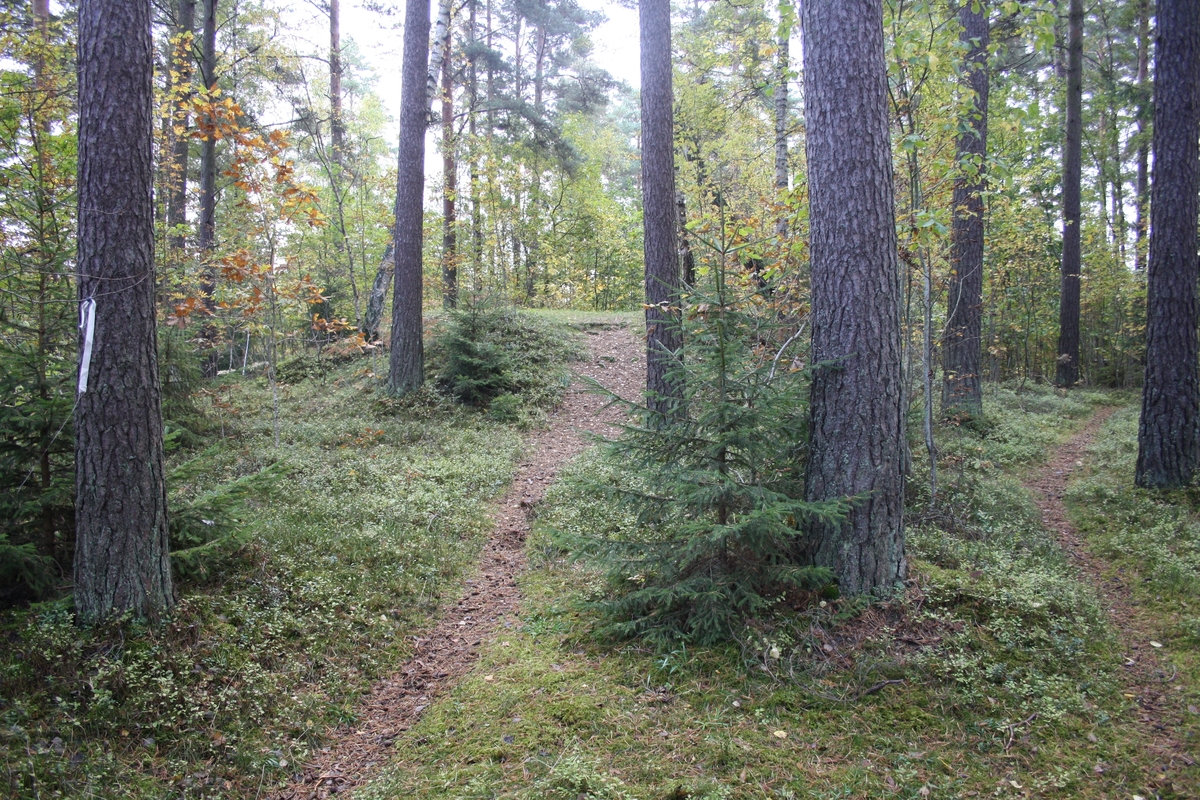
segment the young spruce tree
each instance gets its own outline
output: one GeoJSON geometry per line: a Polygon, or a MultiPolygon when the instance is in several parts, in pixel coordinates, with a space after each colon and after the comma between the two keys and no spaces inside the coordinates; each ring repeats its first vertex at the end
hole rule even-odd
{"type": "Polygon", "coordinates": [[[767,316],[755,301],[758,285],[738,286],[725,267],[733,262],[733,249],[721,241],[716,248],[713,294],[692,294],[678,337],[686,339],[688,359],[674,364],[672,379],[684,388],[683,415],[612,396],[630,410],[632,420],[608,446],[607,455],[629,479],[617,485],[593,485],[588,488],[636,512],[638,529],[611,536],[575,536],[568,542],[575,555],[605,570],[612,591],[595,605],[607,616],[606,632],[620,637],[642,636],[661,646],[678,639],[703,644],[733,637],[752,618],[768,615],[792,592],[826,586],[834,576],[827,568],[806,565],[795,558],[807,522],[835,523],[843,518],[848,508],[842,499],[814,502],[804,500],[807,380],[804,371],[791,369],[783,351],[799,336],[785,337],[780,322],[767,316]]]}

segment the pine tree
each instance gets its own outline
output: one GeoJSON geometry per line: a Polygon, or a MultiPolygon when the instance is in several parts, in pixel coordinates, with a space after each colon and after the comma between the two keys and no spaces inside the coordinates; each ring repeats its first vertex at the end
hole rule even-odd
{"type": "Polygon", "coordinates": [[[77,617],[86,624],[128,611],[140,616],[160,615],[174,605],[169,549],[160,383],[157,369],[152,188],[152,53],[150,0],[82,0],[79,10],[79,81],[78,284],[82,318],[78,399],[75,416],[77,481],[75,593],[77,617]]]}

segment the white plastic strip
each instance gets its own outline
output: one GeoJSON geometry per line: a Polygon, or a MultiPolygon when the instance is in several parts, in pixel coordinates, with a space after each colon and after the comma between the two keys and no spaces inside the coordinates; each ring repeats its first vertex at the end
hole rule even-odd
{"type": "Polygon", "coordinates": [[[88,298],[81,303],[80,314],[80,330],[83,337],[81,362],[78,386],[78,391],[82,393],[87,391],[88,382],[93,346],[95,322],[95,310],[96,304],[94,298],[88,298]]]}

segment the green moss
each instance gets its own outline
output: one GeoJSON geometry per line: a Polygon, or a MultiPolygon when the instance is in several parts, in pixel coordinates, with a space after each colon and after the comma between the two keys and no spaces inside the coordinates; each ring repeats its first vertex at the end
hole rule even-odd
{"type": "MultiPolygon", "coordinates": [[[[868,608],[838,599],[772,626],[748,628],[736,645],[656,651],[634,645],[606,646],[590,634],[596,622],[577,603],[604,588],[598,576],[566,561],[549,529],[612,532],[637,521],[567,479],[552,487],[528,545],[535,567],[521,582],[527,600],[519,621],[497,633],[470,677],[435,704],[409,737],[397,741],[395,762],[360,795],[367,798],[512,798],[566,797],[697,798],[1063,796],[1090,798],[1184,794],[1185,775],[1158,779],[1141,728],[1121,723],[1129,702],[1121,694],[1115,641],[1091,589],[1077,579],[1017,482],[994,463],[963,468],[966,480],[953,501],[960,523],[948,532],[926,519],[912,532],[915,586],[907,596],[868,608]]],[[[1011,460],[1010,471],[1042,458],[1047,447],[1065,438],[1053,420],[1069,400],[1051,394],[1034,413],[1010,407],[1010,429],[1040,431],[1042,444],[1011,460]]],[[[603,476],[604,461],[587,455],[571,469],[603,476]]],[[[959,432],[962,447],[992,447],[979,432],[959,432]]],[[[1070,411],[1081,422],[1096,401],[1070,411]]]]}

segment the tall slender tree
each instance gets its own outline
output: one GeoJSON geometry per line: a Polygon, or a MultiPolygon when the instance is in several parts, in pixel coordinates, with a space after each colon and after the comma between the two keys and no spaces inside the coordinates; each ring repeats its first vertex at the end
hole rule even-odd
{"type": "Polygon", "coordinates": [[[196,0],[180,0],[174,36],[175,45],[172,49],[171,75],[173,92],[171,117],[172,141],[169,175],[169,189],[167,213],[167,224],[171,232],[168,239],[169,248],[176,257],[181,254],[185,246],[185,238],[179,228],[186,223],[186,213],[189,157],[190,153],[190,114],[188,110],[192,84],[193,46],[192,38],[194,33],[196,0]]]}
{"type": "Polygon", "coordinates": [[[650,408],[658,414],[672,415],[678,412],[684,387],[670,376],[681,354],[683,342],[679,322],[679,302],[680,284],[676,227],[678,218],[675,189],[670,0],[640,0],[642,176],[647,344],[647,389],[650,408]]]}
{"type": "Polygon", "coordinates": [[[1200,387],[1197,370],[1197,281],[1200,275],[1197,247],[1198,196],[1200,187],[1200,0],[1158,0],[1154,87],[1153,171],[1147,309],[1147,351],[1135,481],[1145,488],[1171,488],[1187,485],[1195,476],[1200,456],[1200,387]]]}
{"type": "Polygon", "coordinates": [[[339,169],[345,169],[345,123],[343,111],[342,74],[340,23],[340,0],[329,0],[330,43],[329,58],[330,84],[330,128],[333,160],[339,169]]]}
{"type": "Polygon", "coordinates": [[[81,303],[80,370],[75,420],[77,479],[75,598],[78,619],[85,624],[125,612],[151,617],[173,606],[164,466],[161,397],[156,350],[152,167],[153,59],[150,0],[82,0],[79,6],[78,292],[81,303]]]}
{"type": "Polygon", "coordinates": [[[1149,184],[1149,163],[1150,141],[1147,129],[1151,116],[1151,90],[1149,86],[1150,16],[1150,0],[1138,0],[1138,59],[1136,83],[1137,109],[1137,144],[1136,199],[1136,220],[1134,270],[1139,270],[1144,267],[1146,254],[1145,241],[1148,232],[1149,184]]]}
{"type": "Polygon", "coordinates": [[[804,553],[813,564],[832,568],[844,593],[859,593],[893,585],[906,576],[903,515],[903,421],[900,316],[900,276],[894,216],[893,177],[887,106],[887,70],[884,58],[882,0],[805,0],[801,6],[809,184],[811,203],[812,360],[819,365],[813,376],[806,499],[817,501],[847,497],[862,498],[843,523],[815,524],[804,553]]]}
{"type": "Polygon", "coordinates": [[[1070,0],[1068,15],[1066,87],[1066,127],[1063,151],[1063,243],[1061,263],[1060,313],[1060,329],[1056,375],[1056,385],[1070,388],[1079,381],[1081,250],[1082,109],[1082,67],[1084,10],[1082,0],[1070,0]]]}
{"type": "Polygon", "coordinates": [[[453,98],[452,49],[448,45],[443,52],[441,105],[443,172],[443,242],[442,265],[443,304],[446,309],[456,308],[458,295],[457,212],[457,166],[455,148],[453,98]]]}
{"type": "Polygon", "coordinates": [[[425,135],[429,117],[429,45],[430,17],[429,0],[406,0],[405,27],[402,72],[399,154],[399,164],[395,210],[394,287],[388,391],[397,396],[419,388],[424,380],[422,298],[423,286],[422,256],[425,135]]]}
{"type": "Polygon", "coordinates": [[[990,34],[987,3],[980,0],[967,0],[960,6],[961,40],[966,49],[963,73],[972,96],[968,111],[960,122],[960,131],[957,141],[957,157],[962,171],[954,185],[951,257],[952,270],[947,295],[948,317],[943,352],[944,379],[942,400],[943,410],[957,408],[977,416],[982,413],[981,369],[981,351],[984,221],[982,196],[986,155],[989,82],[988,53],[990,34]]]}
{"type": "MultiPolygon", "coordinates": [[[[216,242],[215,212],[216,208],[216,136],[209,121],[209,130],[202,140],[200,167],[200,198],[197,234],[197,247],[201,264],[201,292],[205,308],[210,315],[215,313],[216,270],[212,262],[215,254],[216,242]]],[[[217,86],[217,68],[216,45],[218,0],[203,0],[201,77],[208,102],[216,101],[213,92],[217,86]]],[[[217,334],[215,325],[207,323],[202,327],[201,338],[208,349],[203,362],[203,370],[206,377],[214,377],[217,373],[219,351],[215,348],[217,334]]]]}

